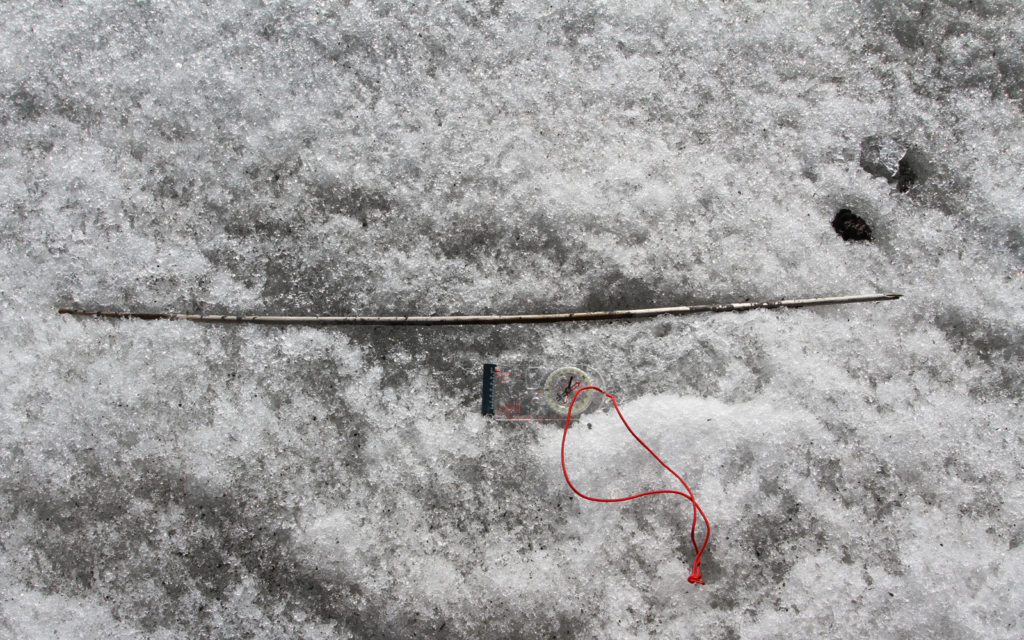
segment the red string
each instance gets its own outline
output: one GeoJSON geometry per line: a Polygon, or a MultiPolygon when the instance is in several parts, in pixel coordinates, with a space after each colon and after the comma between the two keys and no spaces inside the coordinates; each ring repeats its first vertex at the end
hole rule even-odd
{"type": "Polygon", "coordinates": [[[614,396],[595,386],[588,386],[577,389],[570,405],[563,433],[561,453],[561,462],[563,473],[568,484],[572,491],[584,499],[596,502],[622,502],[649,495],[658,494],[675,494],[683,496],[693,504],[693,519],[691,527],[691,539],[695,552],[691,574],[687,580],[692,584],[705,584],[702,579],[701,568],[701,556],[708,543],[710,536],[710,525],[706,516],[696,501],[690,488],[684,480],[659,457],[654,452],[631,428],[621,413],[614,396]],[[668,489],[648,491],[621,498],[593,498],[582,493],[571,483],[565,464],[565,444],[571,418],[573,405],[580,392],[590,389],[599,392],[610,398],[620,418],[630,433],[649,453],[685,487],[686,492],[668,489]],[[703,519],[706,529],[706,534],[702,545],[698,546],[696,540],[696,529],[698,512],[703,519]]]}

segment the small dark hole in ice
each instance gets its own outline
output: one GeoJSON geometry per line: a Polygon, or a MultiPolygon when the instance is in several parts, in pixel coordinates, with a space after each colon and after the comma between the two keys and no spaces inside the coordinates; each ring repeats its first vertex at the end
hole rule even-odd
{"type": "Polygon", "coordinates": [[[832,225],[837,234],[841,236],[844,241],[872,241],[872,232],[866,221],[848,209],[840,209],[833,220],[832,225]]]}
{"type": "Polygon", "coordinates": [[[911,163],[906,156],[898,162],[898,170],[894,177],[896,183],[897,191],[901,193],[906,193],[918,180],[918,176],[911,163]]]}

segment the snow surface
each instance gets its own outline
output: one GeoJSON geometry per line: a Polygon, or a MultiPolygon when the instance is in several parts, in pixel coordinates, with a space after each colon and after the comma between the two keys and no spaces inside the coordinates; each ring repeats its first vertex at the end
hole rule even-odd
{"type": "MultiPolygon", "coordinates": [[[[1017,0],[729,2],[471,0],[454,2],[4,2],[0,14],[0,637],[307,638],[1019,638],[1024,631],[1024,445],[1020,399],[1024,381],[1024,14],[1017,0]],[[690,483],[713,525],[702,587],[689,585],[688,504],[668,495],[608,506],[574,500],[558,468],[559,425],[494,423],[478,415],[483,362],[593,365],[606,373],[630,423],[690,483]],[[325,329],[215,326],[58,317],[57,307],[159,311],[330,314],[538,313],[892,291],[905,294],[899,302],[562,326],[325,329]],[[841,207],[870,224],[871,242],[843,242],[830,224],[841,207]]],[[[669,486],[670,477],[629,438],[612,414],[598,414],[570,432],[568,462],[578,486],[596,496],[669,486]]]]}

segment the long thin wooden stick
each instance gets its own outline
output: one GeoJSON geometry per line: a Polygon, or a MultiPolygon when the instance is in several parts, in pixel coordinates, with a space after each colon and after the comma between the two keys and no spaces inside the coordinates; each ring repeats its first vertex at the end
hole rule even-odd
{"type": "Polygon", "coordinates": [[[894,300],[900,298],[900,294],[889,293],[762,302],[746,302],[723,304],[711,304],[645,309],[589,312],[558,314],[469,316],[393,316],[389,317],[355,316],[274,316],[214,315],[168,313],[137,313],[113,311],[91,311],[76,309],[59,309],[59,314],[66,314],[106,318],[153,320],[183,320],[208,323],[242,323],[280,325],[465,325],[543,323],[647,318],[662,315],[684,315],[709,312],[734,312],[785,307],[790,308],[894,300]]]}

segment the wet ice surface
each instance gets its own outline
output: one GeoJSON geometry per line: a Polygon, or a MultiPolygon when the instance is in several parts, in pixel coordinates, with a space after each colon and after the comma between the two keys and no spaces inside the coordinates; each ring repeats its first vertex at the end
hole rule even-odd
{"type": "MultiPolygon", "coordinates": [[[[1024,573],[1021,415],[1024,260],[1023,178],[1024,20],[1016,2],[826,3],[492,2],[453,5],[249,3],[6,3],[0,11],[0,381],[0,637],[535,638],[1020,637],[1024,573]],[[715,530],[704,561],[705,587],[689,585],[688,505],[666,496],[607,506],[574,500],[559,471],[557,425],[491,423],[478,415],[481,363],[591,364],[605,372],[630,424],[692,485],[715,530]],[[900,302],[589,325],[444,328],[283,329],[80,319],[55,315],[58,307],[196,312],[417,314],[558,312],[887,291],[905,294],[900,302]],[[843,240],[831,223],[846,208],[870,227],[872,240],[843,240]]],[[[570,432],[568,462],[580,489],[603,496],[671,485],[610,413],[570,432]]]]}

